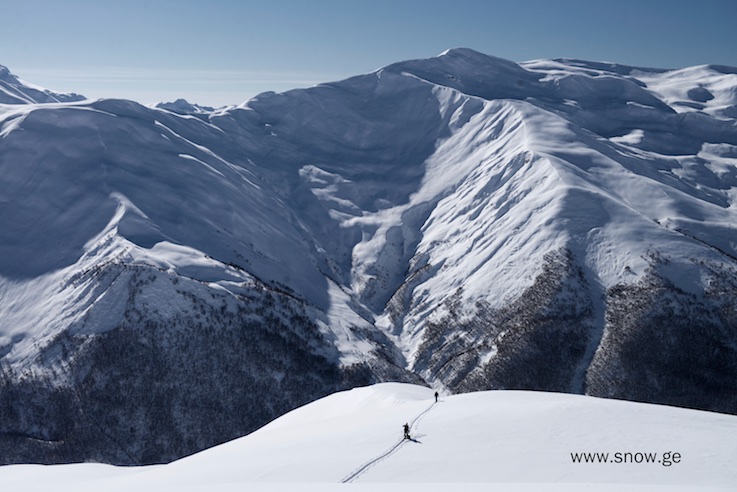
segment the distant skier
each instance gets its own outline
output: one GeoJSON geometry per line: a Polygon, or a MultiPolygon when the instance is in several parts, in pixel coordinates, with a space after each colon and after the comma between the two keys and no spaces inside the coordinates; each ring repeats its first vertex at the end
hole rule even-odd
{"type": "Polygon", "coordinates": [[[404,431],[404,439],[411,440],[411,435],[410,437],[409,428],[410,430],[408,423],[405,423],[403,427],[404,431]]]}
{"type": "Polygon", "coordinates": [[[439,395],[437,391],[434,393],[435,399],[436,404],[438,401],[438,397],[439,395]]]}

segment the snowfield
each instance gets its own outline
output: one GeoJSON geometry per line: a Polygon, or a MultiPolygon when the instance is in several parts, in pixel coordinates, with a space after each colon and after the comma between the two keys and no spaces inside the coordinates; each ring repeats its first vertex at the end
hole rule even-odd
{"type": "Polygon", "coordinates": [[[537,490],[635,490],[650,491],[733,490],[737,479],[737,450],[734,445],[737,417],[682,409],[572,395],[516,391],[483,392],[441,397],[436,405],[431,389],[405,384],[387,383],[341,392],[296,409],[247,436],[163,466],[124,468],[90,464],[44,466],[13,465],[0,468],[0,483],[10,490],[38,491],[147,490],[345,490],[490,490],[530,491],[537,490]],[[572,453],[608,453],[611,462],[622,452],[620,463],[573,463],[572,453]],[[410,422],[413,441],[402,440],[401,425],[410,422]],[[652,462],[645,463],[643,453],[652,454],[652,462]]]}

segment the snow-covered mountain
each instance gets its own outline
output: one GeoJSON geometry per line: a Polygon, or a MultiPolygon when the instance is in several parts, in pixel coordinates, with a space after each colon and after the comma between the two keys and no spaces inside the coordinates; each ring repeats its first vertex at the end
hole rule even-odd
{"type": "Polygon", "coordinates": [[[439,397],[437,404],[430,389],[412,385],[387,383],[334,394],[292,411],[250,435],[163,466],[123,467],[95,464],[45,466],[19,465],[0,467],[0,482],[10,489],[28,491],[108,491],[269,490],[345,490],[341,483],[358,484],[361,490],[438,491],[442,490],[565,491],[594,490],[617,491],[704,491],[733,490],[737,477],[734,463],[737,458],[733,437],[737,417],[648,404],[599,399],[585,396],[521,391],[497,391],[439,397]],[[402,439],[402,424],[409,423],[412,441],[402,439]]]}
{"type": "Polygon", "coordinates": [[[197,115],[206,115],[215,111],[215,108],[190,103],[184,99],[178,99],[173,102],[164,102],[156,104],[155,107],[159,109],[164,109],[176,113],[184,115],[188,114],[197,115]]]}
{"type": "Polygon", "coordinates": [[[61,93],[55,92],[42,88],[21,80],[11,73],[7,67],[0,65],[0,104],[24,104],[47,103],[63,103],[81,101],[86,97],[73,93],[61,93]]]}
{"type": "Polygon", "coordinates": [[[247,433],[292,408],[335,391],[378,381],[422,382],[454,392],[501,388],[571,392],[737,413],[737,240],[734,202],[737,184],[737,69],[712,65],[667,71],[574,60],[544,60],[519,64],[457,48],[432,59],[401,62],[365,75],[281,94],[265,93],[237,107],[189,114],[118,100],[0,106],[0,357],[0,457],[6,462],[96,460],[117,463],[150,463],[170,460],[247,433]]]}

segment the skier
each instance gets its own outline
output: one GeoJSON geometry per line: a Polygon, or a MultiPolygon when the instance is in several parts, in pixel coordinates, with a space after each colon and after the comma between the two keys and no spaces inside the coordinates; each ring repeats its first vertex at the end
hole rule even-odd
{"type": "Polygon", "coordinates": [[[438,397],[439,395],[437,391],[434,393],[435,399],[436,404],[438,401],[438,397]]]}
{"type": "Polygon", "coordinates": [[[408,423],[405,423],[403,427],[404,431],[404,439],[411,440],[411,437],[409,431],[409,427],[408,423]]]}

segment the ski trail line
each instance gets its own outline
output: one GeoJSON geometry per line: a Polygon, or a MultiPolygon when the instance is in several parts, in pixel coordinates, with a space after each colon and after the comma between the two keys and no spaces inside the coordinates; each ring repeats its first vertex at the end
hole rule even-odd
{"type": "MultiPolygon", "coordinates": [[[[408,441],[405,439],[401,439],[386,451],[380,455],[365,463],[349,474],[340,481],[340,483],[349,483],[353,481],[365,472],[365,471],[392,455],[408,441]]],[[[414,431],[419,422],[430,410],[434,408],[437,402],[433,402],[430,406],[417,415],[411,422],[410,427],[411,431],[414,431]]]]}

